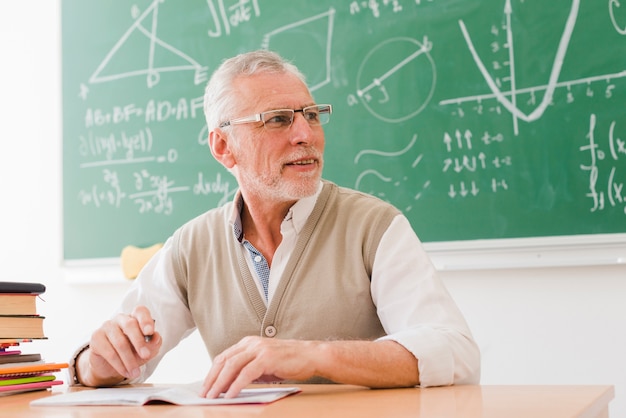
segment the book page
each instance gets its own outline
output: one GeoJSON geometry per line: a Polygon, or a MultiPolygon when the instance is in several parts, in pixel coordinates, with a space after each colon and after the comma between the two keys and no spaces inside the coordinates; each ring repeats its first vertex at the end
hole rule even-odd
{"type": "Polygon", "coordinates": [[[135,387],[129,386],[127,387],[88,389],[60,394],[42,398],[31,402],[31,405],[56,406],[87,405],[142,405],[148,400],[149,396],[163,390],[163,388],[147,387],[135,387]]]}
{"type": "Polygon", "coordinates": [[[160,387],[143,387],[127,386],[112,388],[89,389],[44,397],[30,403],[34,406],[60,406],[83,405],[143,405],[153,402],[165,402],[178,405],[217,405],[263,403],[269,403],[293,394],[300,392],[300,388],[290,387],[252,388],[243,390],[236,398],[227,399],[222,397],[215,399],[208,399],[199,396],[200,388],[200,383],[187,385],[183,385],[166,388],[160,387]]]}
{"type": "Polygon", "coordinates": [[[260,388],[243,389],[236,398],[225,398],[221,397],[214,399],[209,399],[198,396],[201,387],[185,386],[175,387],[154,394],[150,396],[150,401],[163,401],[181,405],[216,405],[239,404],[268,403],[272,402],[292,394],[300,392],[300,389],[295,387],[282,387],[260,388]]]}

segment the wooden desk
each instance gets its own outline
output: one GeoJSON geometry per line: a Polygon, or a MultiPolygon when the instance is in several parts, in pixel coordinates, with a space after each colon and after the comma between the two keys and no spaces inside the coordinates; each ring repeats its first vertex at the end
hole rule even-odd
{"type": "Polygon", "coordinates": [[[204,406],[198,407],[163,405],[152,405],[141,407],[88,406],[84,407],[30,407],[28,402],[46,396],[55,396],[49,391],[32,392],[0,398],[0,416],[30,418],[101,418],[114,416],[129,417],[179,417],[192,418],[225,417],[233,418],[246,417],[298,418],[315,417],[331,418],[337,417],[446,418],[602,418],[608,417],[608,405],[614,396],[613,386],[460,386],[420,389],[404,389],[372,390],[355,386],[335,385],[300,385],[303,392],[267,405],[204,406]]]}

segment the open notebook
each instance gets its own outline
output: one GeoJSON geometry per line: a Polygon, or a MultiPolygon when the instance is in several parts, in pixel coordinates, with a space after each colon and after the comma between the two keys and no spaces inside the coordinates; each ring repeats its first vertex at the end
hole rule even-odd
{"type": "Polygon", "coordinates": [[[87,389],[75,392],[64,393],[45,397],[32,401],[30,405],[35,406],[108,405],[134,405],[139,406],[154,403],[168,403],[178,405],[213,405],[269,403],[301,391],[298,387],[277,387],[244,389],[237,397],[228,399],[221,397],[214,399],[208,399],[199,396],[201,383],[193,383],[193,384],[170,387],[140,387],[124,386],[112,388],[87,389]]]}

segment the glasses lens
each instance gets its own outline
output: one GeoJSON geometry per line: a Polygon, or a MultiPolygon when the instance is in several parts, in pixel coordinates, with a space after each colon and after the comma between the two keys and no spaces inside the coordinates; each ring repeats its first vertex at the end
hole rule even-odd
{"type": "Polygon", "coordinates": [[[332,113],[332,109],[330,105],[320,105],[316,106],[318,114],[318,119],[320,124],[325,124],[329,122],[330,118],[330,114],[332,113]]]}
{"type": "Polygon", "coordinates": [[[310,125],[319,125],[320,123],[319,114],[319,110],[318,106],[310,106],[312,107],[303,108],[302,113],[305,119],[309,124],[310,125]]]}
{"type": "Polygon", "coordinates": [[[290,126],[293,120],[294,112],[293,110],[275,110],[262,113],[261,116],[265,126],[268,129],[278,129],[285,128],[290,126]]]}
{"type": "Polygon", "coordinates": [[[312,126],[316,126],[324,124],[329,121],[332,110],[331,105],[316,105],[297,110],[284,109],[268,111],[260,114],[260,118],[263,122],[266,129],[272,130],[289,128],[293,122],[295,112],[301,112],[306,121],[312,126]]]}
{"type": "Polygon", "coordinates": [[[304,117],[310,125],[314,125],[315,126],[327,123],[329,120],[331,111],[330,106],[326,105],[318,105],[314,106],[308,107],[302,110],[304,117]]]}

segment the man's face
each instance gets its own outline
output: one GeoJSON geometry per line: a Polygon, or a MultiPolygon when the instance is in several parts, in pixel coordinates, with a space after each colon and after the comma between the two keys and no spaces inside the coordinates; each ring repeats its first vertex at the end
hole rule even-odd
{"type": "MultiPolygon", "coordinates": [[[[297,200],[315,193],[320,180],[323,166],[324,134],[321,126],[310,126],[301,113],[296,112],[291,126],[282,129],[270,130],[265,128],[262,121],[231,126],[229,145],[234,155],[236,171],[240,187],[245,194],[252,195],[281,202],[297,200]]],[[[234,84],[235,93],[241,106],[235,117],[241,117],[277,109],[298,109],[315,104],[306,86],[296,77],[290,74],[261,74],[250,77],[240,77],[234,84]]]]}

